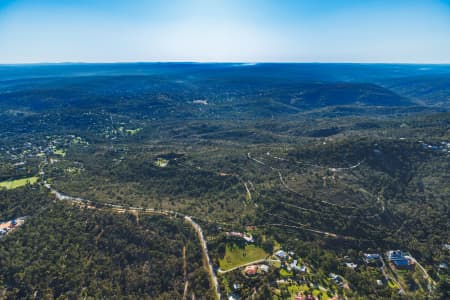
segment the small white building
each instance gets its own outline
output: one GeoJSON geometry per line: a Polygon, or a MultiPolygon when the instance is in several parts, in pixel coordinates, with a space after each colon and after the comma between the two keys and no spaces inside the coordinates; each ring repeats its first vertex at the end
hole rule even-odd
{"type": "Polygon", "coordinates": [[[281,259],[286,259],[288,256],[286,252],[282,250],[279,250],[274,254],[281,259]]]}
{"type": "Polygon", "coordinates": [[[263,264],[259,266],[260,270],[266,273],[269,272],[269,267],[270,266],[263,264]]]}
{"type": "Polygon", "coordinates": [[[350,262],[344,264],[349,268],[353,269],[354,270],[356,269],[358,265],[354,263],[350,262]]]}

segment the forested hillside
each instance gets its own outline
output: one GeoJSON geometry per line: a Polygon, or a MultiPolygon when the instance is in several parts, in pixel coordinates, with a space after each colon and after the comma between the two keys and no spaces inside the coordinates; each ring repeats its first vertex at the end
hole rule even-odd
{"type": "Polygon", "coordinates": [[[448,299],[450,246],[449,226],[450,116],[445,83],[450,75],[449,66],[320,64],[105,64],[75,65],[42,65],[31,68],[20,66],[0,66],[0,156],[0,219],[3,232],[0,241],[0,298],[14,299],[83,298],[214,299],[219,295],[236,299],[290,299],[308,295],[324,299],[448,299]]]}

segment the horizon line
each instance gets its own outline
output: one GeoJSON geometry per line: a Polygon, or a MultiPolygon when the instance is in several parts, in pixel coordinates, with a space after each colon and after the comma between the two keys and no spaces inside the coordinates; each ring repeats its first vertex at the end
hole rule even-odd
{"type": "Polygon", "coordinates": [[[392,62],[382,61],[378,62],[364,61],[359,62],[345,61],[187,61],[166,61],[160,60],[162,61],[109,61],[87,62],[83,61],[47,62],[29,62],[7,63],[0,63],[0,66],[22,66],[45,65],[88,65],[101,64],[105,65],[120,64],[240,64],[249,66],[259,64],[351,64],[358,65],[356,64],[387,65],[450,65],[450,62],[392,62]]]}

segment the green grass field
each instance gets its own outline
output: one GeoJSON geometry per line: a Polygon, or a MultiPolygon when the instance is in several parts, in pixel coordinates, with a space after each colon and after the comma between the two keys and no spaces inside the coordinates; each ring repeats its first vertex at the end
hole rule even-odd
{"type": "Polygon", "coordinates": [[[35,177],[30,177],[21,179],[6,181],[0,182],[0,188],[13,189],[23,186],[24,186],[27,184],[34,184],[37,182],[38,178],[37,176],[33,176],[35,177]]]}
{"type": "Polygon", "coordinates": [[[225,255],[223,259],[219,259],[220,268],[225,271],[232,268],[257,260],[266,258],[269,255],[261,248],[257,247],[254,245],[246,245],[245,248],[241,248],[234,246],[227,245],[225,255]]]}

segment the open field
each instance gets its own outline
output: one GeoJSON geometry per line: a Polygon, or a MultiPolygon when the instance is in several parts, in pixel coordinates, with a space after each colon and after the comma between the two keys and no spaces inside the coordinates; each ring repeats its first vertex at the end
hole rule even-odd
{"type": "Polygon", "coordinates": [[[233,245],[234,246],[227,245],[225,255],[222,259],[219,260],[220,267],[223,271],[257,260],[266,258],[269,255],[261,248],[257,247],[253,245],[247,245],[243,248],[238,247],[233,245]]]}
{"type": "Polygon", "coordinates": [[[31,177],[13,180],[0,182],[0,188],[13,189],[24,186],[28,184],[34,184],[37,182],[38,178],[37,176],[35,176],[31,177]]]}

